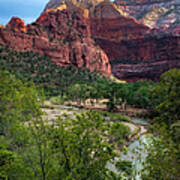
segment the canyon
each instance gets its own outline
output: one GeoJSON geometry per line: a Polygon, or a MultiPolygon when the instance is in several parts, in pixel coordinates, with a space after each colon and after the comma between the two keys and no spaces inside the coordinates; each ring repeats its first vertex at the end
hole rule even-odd
{"type": "Polygon", "coordinates": [[[22,20],[16,17],[12,18],[10,22],[4,27],[0,27],[0,43],[9,46],[17,51],[34,51],[48,56],[54,62],[58,65],[63,66],[72,65],[76,67],[87,68],[93,71],[99,71],[109,75],[111,74],[120,79],[128,81],[147,80],[158,80],[161,74],[171,68],[180,68],[180,38],[179,7],[180,3],[172,0],[160,1],[162,0],[142,1],[127,1],[117,0],[113,2],[106,0],[50,0],[40,17],[33,23],[26,26],[22,20]]]}

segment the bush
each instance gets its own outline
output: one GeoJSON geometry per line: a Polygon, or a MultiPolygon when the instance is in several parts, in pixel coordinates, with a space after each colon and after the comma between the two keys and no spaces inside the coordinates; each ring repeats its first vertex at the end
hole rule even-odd
{"type": "Polygon", "coordinates": [[[112,140],[117,142],[119,146],[120,145],[123,145],[129,138],[130,132],[130,128],[127,126],[119,122],[114,122],[111,128],[111,130],[112,140]]]}

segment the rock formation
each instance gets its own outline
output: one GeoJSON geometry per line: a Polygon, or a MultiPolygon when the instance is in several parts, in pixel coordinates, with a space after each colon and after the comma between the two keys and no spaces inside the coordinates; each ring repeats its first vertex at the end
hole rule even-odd
{"type": "Polygon", "coordinates": [[[6,25],[6,29],[19,32],[27,32],[27,31],[24,21],[17,17],[12,17],[12,18],[8,24],[6,25]]]}
{"type": "Polygon", "coordinates": [[[180,15],[179,8],[180,3],[172,0],[115,0],[113,3],[108,0],[50,0],[40,18],[34,23],[25,27],[22,21],[14,17],[6,27],[7,31],[0,29],[0,43],[6,44],[19,51],[26,51],[33,50],[49,56],[53,61],[59,65],[67,65],[72,64],[78,67],[84,67],[89,69],[103,71],[110,75],[110,67],[108,57],[112,68],[112,73],[118,78],[129,81],[149,79],[157,80],[161,74],[170,68],[179,67],[180,57],[180,15]]]}
{"type": "Polygon", "coordinates": [[[71,14],[65,10],[61,11],[52,11],[46,12],[41,15],[37,21],[32,24],[25,27],[23,21],[18,18],[12,18],[6,27],[6,29],[0,29],[0,43],[8,45],[17,51],[34,51],[46,55],[52,59],[55,63],[61,66],[73,65],[76,67],[87,68],[91,70],[95,70],[103,72],[107,74],[111,74],[110,66],[108,58],[101,48],[97,46],[93,40],[90,35],[90,28],[88,24],[84,18],[79,14],[71,14]]]}
{"type": "Polygon", "coordinates": [[[65,4],[69,7],[67,8],[71,8],[69,6],[73,4],[73,5],[86,8],[86,9],[90,9],[101,2],[105,1],[103,0],[50,0],[48,4],[46,5],[45,10],[46,12],[49,9],[55,9],[64,4],[65,4]]]}

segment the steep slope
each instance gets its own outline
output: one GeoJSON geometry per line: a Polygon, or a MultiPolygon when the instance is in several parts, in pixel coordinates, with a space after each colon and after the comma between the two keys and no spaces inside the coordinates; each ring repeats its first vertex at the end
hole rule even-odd
{"type": "Polygon", "coordinates": [[[91,37],[90,32],[90,28],[88,24],[83,17],[79,14],[71,14],[65,10],[61,11],[57,10],[58,11],[50,11],[42,14],[38,20],[34,23],[25,27],[23,21],[18,18],[13,18],[8,24],[5,29],[0,29],[0,43],[7,45],[11,47],[17,51],[33,51],[38,52],[51,58],[52,61],[61,66],[73,65],[76,67],[87,68],[91,70],[95,70],[103,72],[107,74],[111,73],[110,67],[108,59],[106,55],[95,43],[91,37]]]}
{"type": "Polygon", "coordinates": [[[30,81],[40,88],[43,88],[48,96],[50,95],[54,96],[59,95],[63,95],[73,84],[80,83],[86,83],[98,81],[109,81],[105,79],[108,77],[100,74],[101,73],[92,72],[86,69],[78,68],[78,70],[72,66],[68,66],[66,67],[57,65],[50,60],[47,56],[43,56],[38,53],[30,52],[18,52],[11,49],[6,46],[0,45],[0,68],[4,70],[9,72],[17,77],[17,79],[28,82],[30,81]]]}

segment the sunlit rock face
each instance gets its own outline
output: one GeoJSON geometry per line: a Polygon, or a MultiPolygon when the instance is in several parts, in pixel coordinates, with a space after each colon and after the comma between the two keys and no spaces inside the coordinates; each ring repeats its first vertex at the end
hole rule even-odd
{"type": "Polygon", "coordinates": [[[114,2],[118,7],[120,9],[130,16],[131,16],[135,17],[138,21],[143,23],[148,26],[152,28],[161,28],[166,29],[173,28],[179,25],[180,23],[180,1],[178,0],[115,0],[115,2],[114,2]]]}
{"type": "Polygon", "coordinates": [[[69,5],[72,4],[79,6],[81,6],[85,8],[89,9],[94,6],[103,1],[105,0],[50,0],[46,6],[45,8],[45,12],[47,9],[54,9],[63,4],[69,5]]]}
{"type": "Polygon", "coordinates": [[[91,12],[92,12],[94,7],[101,2],[105,0],[50,0],[48,4],[46,6],[44,11],[46,11],[54,9],[62,9],[62,6],[64,9],[64,7],[72,12],[81,11],[82,15],[87,18],[89,17],[90,13],[91,12]]]}
{"type": "Polygon", "coordinates": [[[135,18],[123,16],[118,10],[116,6],[112,3],[107,1],[103,1],[105,2],[100,3],[94,8],[94,12],[90,19],[91,25],[91,31],[93,36],[97,39],[101,39],[115,42],[119,42],[122,40],[144,38],[144,35],[150,31],[150,29],[146,26],[138,22],[135,18]]]}
{"type": "MultiPolygon", "coordinates": [[[[129,81],[143,80],[147,79],[158,80],[161,74],[171,68],[180,68],[180,37],[179,39],[180,26],[172,26],[173,21],[165,14],[168,13],[171,18],[173,13],[170,5],[174,4],[174,1],[150,1],[143,1],[143,3],[139,0],[138,3],[133,3],[133,1],[129,1],[129,4],[122,4],[107,2],[103,2],[97,5],[94,9],[93,17],[91,17],[91,31],[96,41],[107,54],[110,60],[112,72],[117,78],[129,81]]],[[[178,18],[178,14],[176,14],[176,18],[178,18]]]]}

